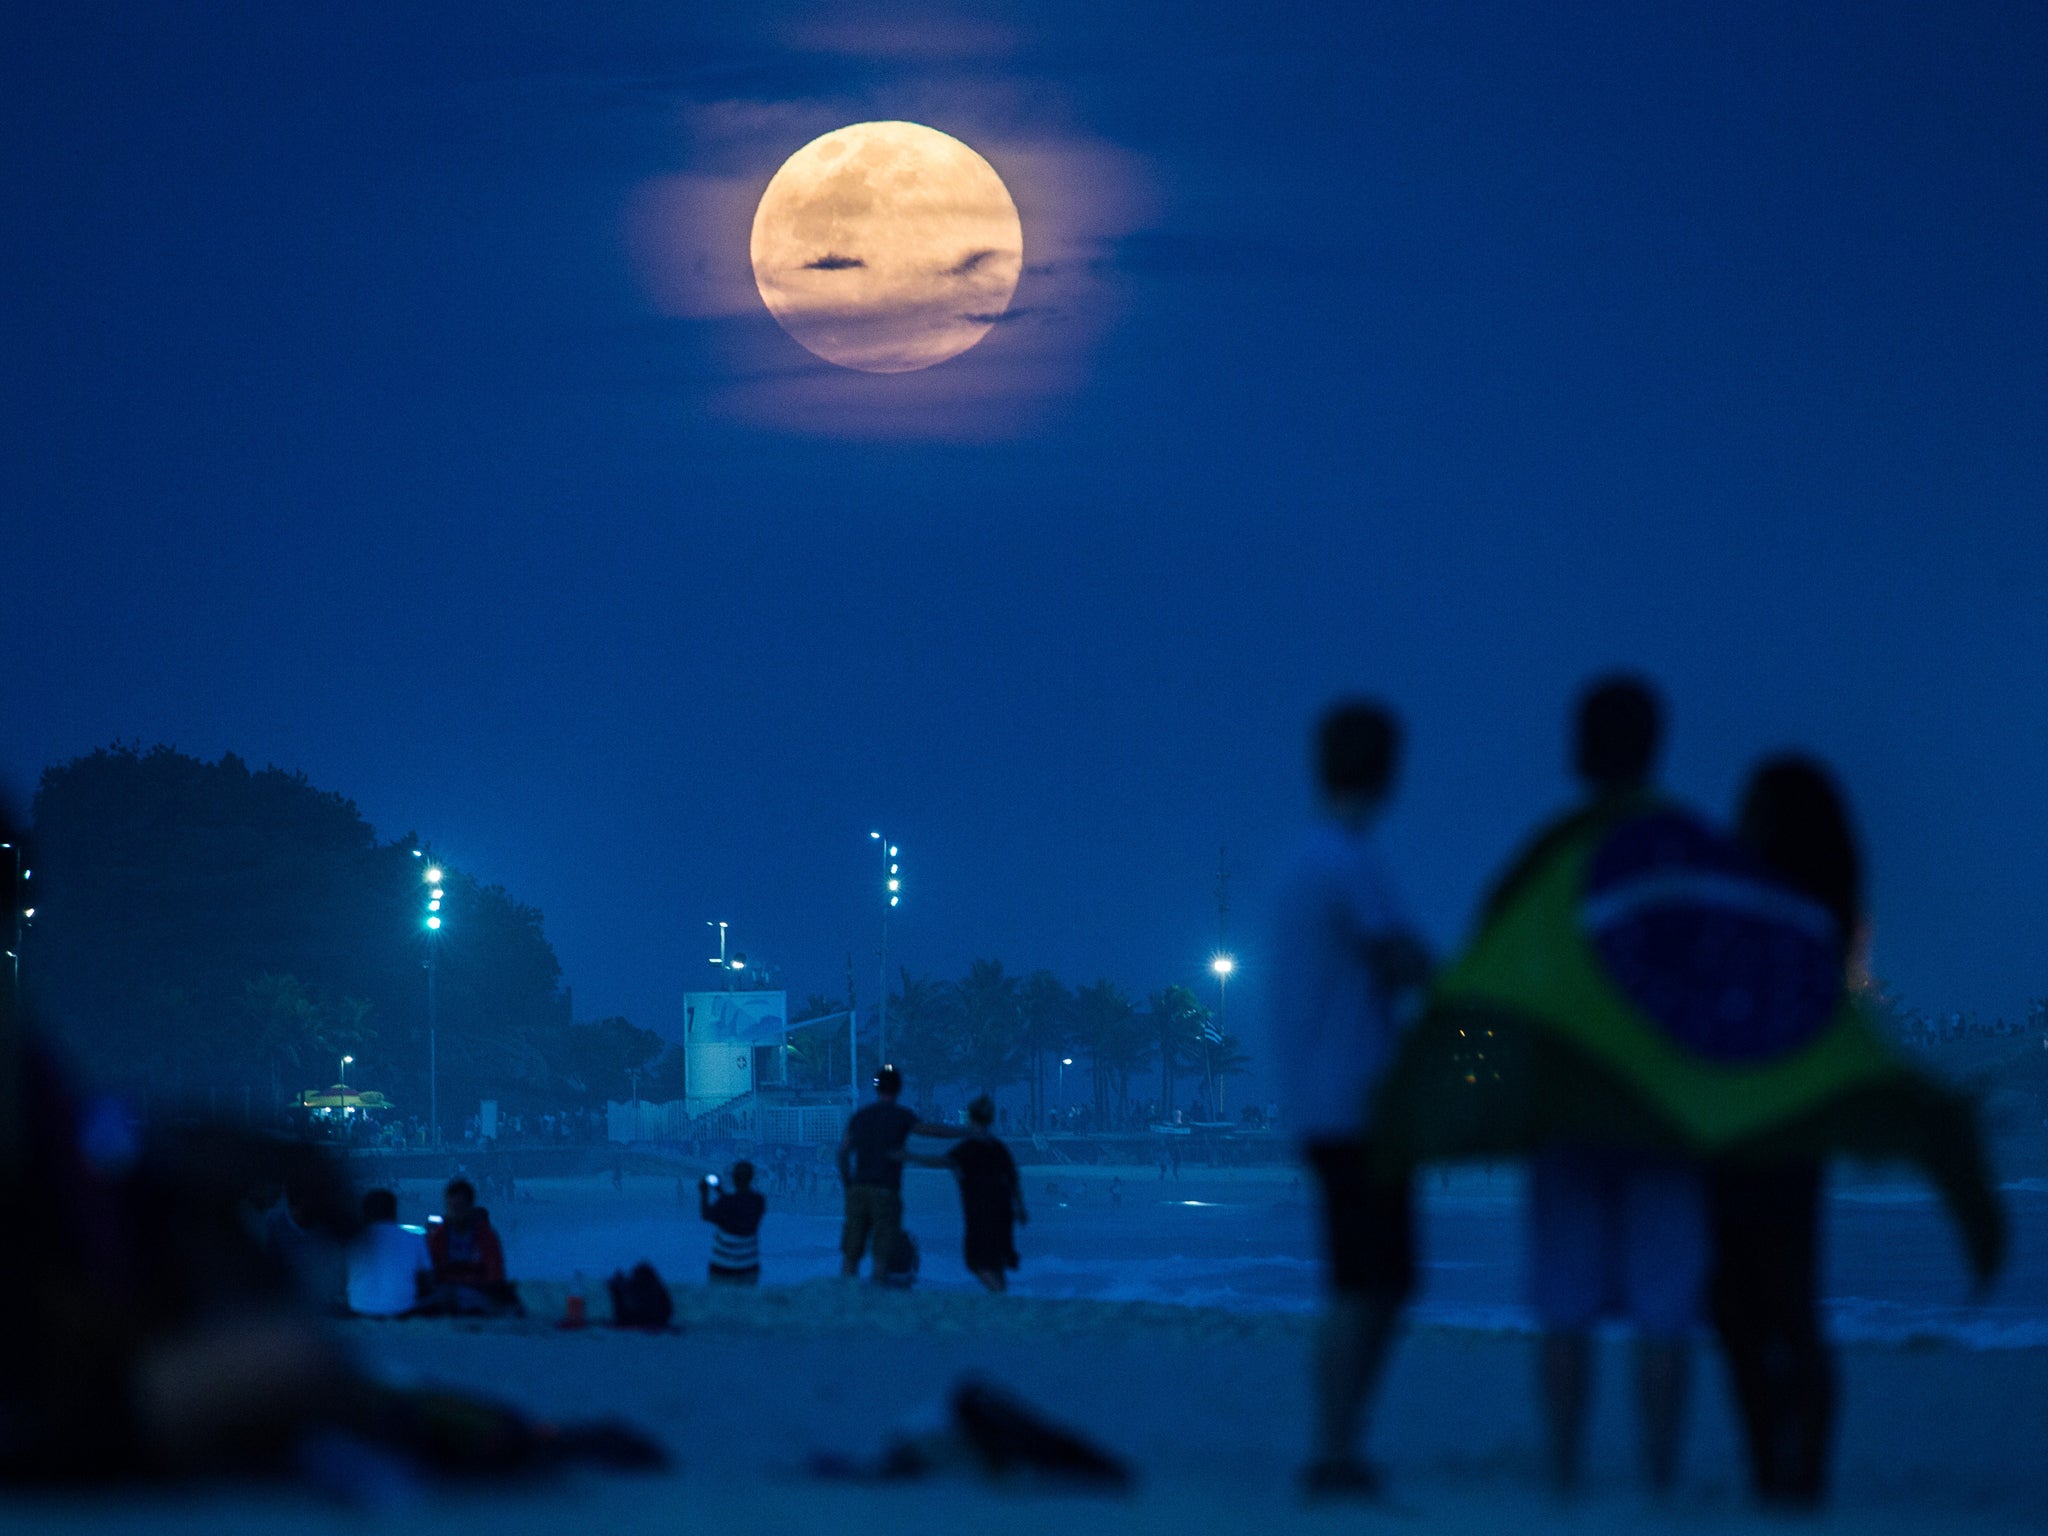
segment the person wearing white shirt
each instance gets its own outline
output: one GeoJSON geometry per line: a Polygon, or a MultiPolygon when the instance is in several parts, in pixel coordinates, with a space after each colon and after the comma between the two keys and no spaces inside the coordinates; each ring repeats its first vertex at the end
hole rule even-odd
{"type": "Polygon", "coordinates": [[[398,1225],[396,1196],[388,1189],[373,1189],[365,1193],[362,1206],[365,1227],[348,1254],[347,1294],[350,1311],[362,1316],[395,1317],[411,1311],[418,1304],[420,1279],[431,1267],[424,1234],[398,1225]]]}
{"type": "Polygon", "coordinates": [[[1386,706],[1344,700],[1324,714],[1315,741],[1323,813],[1295,862],[1279,903],[1272,955],[1286,957],[1276,966],[1269,1015],[1286,1120],[1319,1184],[1330,1297],[1316,1336],[1314,1368],[1318,1441],[1302,1482],[1312,1497],[1373,1497],[1379,1476],[1359,1451],[1370,1401],[1384,1366],[1400,1310],[1413,1289],[1415,1263],[1410,1182],[1374,1173],[1367,1150],[1367,1105],[1395,1053],[1407,1005],[1427,978],[1431,961],[1400,905],[1373,838],[1373,828],[1392,791],[1400,748],[1399,722],[1386,706]]]}

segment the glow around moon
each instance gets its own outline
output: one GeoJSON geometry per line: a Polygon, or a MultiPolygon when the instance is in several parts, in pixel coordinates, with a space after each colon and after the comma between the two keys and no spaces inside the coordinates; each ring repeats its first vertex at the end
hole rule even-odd
{"type": "Polygon", "coordinates": [[[781,166],[762,195],[752,226],[750,253],[755,284],[765,305],[788,334],[814,354],[842,367],[880,373],[910,372],[947,360],[972,347],[1004,316],[1015,291],[1022,265],[1022,225],[1007,188],[989,163],[965,144],[935,129],[907,122],[872,122],[845,126],[804,145],[781,166]]]}

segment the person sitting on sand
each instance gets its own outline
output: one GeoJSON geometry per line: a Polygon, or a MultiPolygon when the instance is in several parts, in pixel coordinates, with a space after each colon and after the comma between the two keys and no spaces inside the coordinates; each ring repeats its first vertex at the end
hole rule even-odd
{"type": "Polygon", "coordinates": [[[345,1310],[346,1264],[343,1251],[319,1219],[316,1202],[322,1180],[317,1165],[295,1165],[285,1176],[282,1200],[265,1215],[262,1231],[264,1248],[310,1302],[324,1312],[339,1313],[345,1310]]]}
{"type": "Polygon", "coordinates": [[[432,1263],[423,1234],[399,1226],[397,1198],[391,1190],[378,1188],[365,1192],[361,1206],[364,1229],[348,1253],[347,1295],[350,1312],[360,1316],[395,1317],[409,1313],[419,1304],[425,1284],[431,1280],[432,1263]]]}
{"type": "Polygon", "coordinates": [[[766,1210],[765,1197],[753,1187],[754,1167],[744,1159],[735,1162],[728,1174],[730,1188],[722,1190],[717,1174],[707,1175],[700,1185],[700,1217],[714,1226],[713,1246],[708,1268],[708,1279],[712,1284],[758,1285],[760,1277],[758,1232],[766,1210]]]}
{"type": "Polygon", "coordinates": [[[838,1150],[837,1166],[845,1193],[845,1216],[842,1234],[842,1276],[857,1278],[863,1256],[872,1247],[874,1277],[879,1283],[889,1272],[893,1253],[902,1230],[903,1206],[901,1190],[904,1167],[903,1152],[912,1134],[954,1137],[962,1134],[958,1128],[921,1123],[916,1113],[899,1103],[903,1077],[894,1066],[884,1065],[874,1079],[877,1100],[851,1116],[838,1150]]]}
{"type": "Polygon", "coordinates": [[[443,1220],[430,1225],[426,1239],[431,1262],[431,1293],[421,1310],[462,1314],[483,1314],[521,1310],[515,1289],[507,1282],[503,1249],[486,1210],[475,1203],[475,1189],[466,1178],[456,1178],[445,1187],[443,1220]]]}
{"type": "Polygon", "coordinates": [[[968,1134],[940,1157],[904,1153],[906,1162],[951,1169],[958,1183],[964,1222],[964,1266],[992,1293],[1006,1290],[1006,1271],[1018,1267],[1019,1259],[1014,1246],[1014,1224],[1029,1223],[1017,1167],[1007,1147],[992,1132],[996,1106],[985,1093],[968,1105],[968,1134]]]}
{"type": "Polygon", "coordinates": [[[1374,1171],[1365,1121],[1369,1096],[1395,1056],[1402,1025],[1400,1006],[1428,977],[1431,963],[1402,909],[1372,833],[1395,782],[1401,732],[1393,713],[1377,703],[1347,700],[1327,711],[1316,734],[1317,772],[1324,808],[1282,891],[1273,952],[1293,957],[1276,977],[1275,1045],[1302,1154],[1321,1188],[1329,1298],[1314,1347],[1317,1443],[1301,1478],[1310,1497],[1374,1497],[1379,1476],[1359,1452],[1369,1407],[1415,1277],[1411,1181],[1374,1171]]]}

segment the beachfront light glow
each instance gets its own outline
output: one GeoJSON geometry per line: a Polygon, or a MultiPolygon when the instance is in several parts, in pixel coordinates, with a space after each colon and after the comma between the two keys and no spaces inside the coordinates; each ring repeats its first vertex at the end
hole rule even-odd
{"type": "Polygon", "coordinates": [[[888,889],[893,892],[900,890],[900,881],[892,878],[888,882],[888,889]]]}
{"type": "Polygon", "coordinates": [[[429,885],[440,885],[443,878],[443,871],[438,867],[431,867],[425,871],[424,878],[429,885]]]}
{"type": "Polygon", "coordinates": [[[442,887],[437,886],[431,889],[430,894],[431,898],[435,900],[443,899],[445,893],[442,887]]]}
{"type": "Polygon", "coordinates": [[[893,908],[899,904],[900,898],[896,896],[891,896],[890,898],[889,905],[893,908]]]}
{"type": "Polygon", "coordinates": [[[428,905],[429,912],[438,912],[442,906],[440,900],[431,900],[428,905]]]}
{"type": "Polygon", "coordinates": [[[1233,973],[1235,966],[1234,958],[1227,955],[1218,955],[1211,961],[1211,970],[1220,977],[1228,976],[1233,973]]]}
{"type": "Polygon", "coordinates": [[[426,926],[431,930],[438,930],[442,925],[442,919],[438,916],[430,916],[427,920],[426,926]]]}

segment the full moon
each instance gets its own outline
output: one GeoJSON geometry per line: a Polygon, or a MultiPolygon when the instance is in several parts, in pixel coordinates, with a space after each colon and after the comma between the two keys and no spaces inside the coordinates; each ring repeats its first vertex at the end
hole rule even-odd
{"type": "Polygon", "coordinates": [[[812,353],[839,366],[875,373],[911,372],[949,359],[971,348],[1003,317],[1014,294],[1022,264],[1022,230],[1016,207],[1001,179],[985,159],[956,138],[916,123],[885,121],[849,125],[815,139],[791,155],[769,182],[754,216],[749,251],[756,285],[765,306],[788,334],[812,353]]]}

